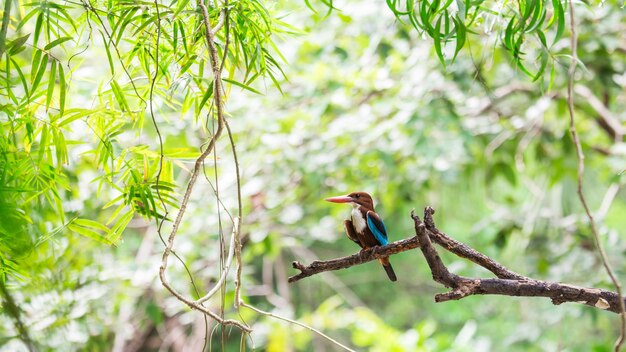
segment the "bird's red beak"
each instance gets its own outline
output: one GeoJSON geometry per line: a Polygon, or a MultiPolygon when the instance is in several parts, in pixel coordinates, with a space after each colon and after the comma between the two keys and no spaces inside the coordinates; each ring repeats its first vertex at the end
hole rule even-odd
{"type": "Polygon", "coordinates": [[[353,199],[351,197],[347,196],[339,196],[335,197],[332,197],[324,199],[329,202],[340,203],[348,203],[353,201],[353,199]]]}

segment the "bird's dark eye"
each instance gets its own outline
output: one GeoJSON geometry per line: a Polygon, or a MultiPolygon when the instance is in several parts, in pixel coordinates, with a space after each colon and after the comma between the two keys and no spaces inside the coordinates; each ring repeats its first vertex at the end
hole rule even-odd
{"type": "Polygon", "coordinates": [[[361,195],[357,194],[356,193],[355,198],[359,198],[360,196],[361,195]]]}

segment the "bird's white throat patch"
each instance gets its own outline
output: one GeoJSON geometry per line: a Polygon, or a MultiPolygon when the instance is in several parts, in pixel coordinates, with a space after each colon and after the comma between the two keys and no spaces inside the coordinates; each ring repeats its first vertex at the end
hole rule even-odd
{"type": "Polygon", "coordinates": [[[353,223],[355,229],[358,233],[362,233],[365,229],[367,225],[366,220],[363,216],[362,212],[359,209],[359,205],[357,204],[353,204],[353,207],[351,215],[353,223]]]}

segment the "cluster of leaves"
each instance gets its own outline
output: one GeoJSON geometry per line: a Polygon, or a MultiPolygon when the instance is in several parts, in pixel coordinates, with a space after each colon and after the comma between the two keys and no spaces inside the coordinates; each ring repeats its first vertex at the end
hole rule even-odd
{"type": "MultiPolygon", "coordinates": [[[[137,214],[149,219],[162,219],[167,206],[177,207],[175,175],[186,169],[183,161],[195,158],[200,153],[184,138],[174,145],[150,142],[162,123],[169,122],[162,116],[176,112],[197,122],[212,111],[213,80],[209,68],[201,16],[194,3],[188,0],[166,4],[161,2],[93,1],[56,3],[50,2],[10,2],[3,21],[0,85],[4,88],[0,101],[0,167],[3,215],[0,258],[9,261],[16,256],[8,254],[12,247],[21,246],[27,237],[35,241],[49,237],[51,228],[61,232],[58,226],[107,244],[117,243],[127,225],[137,214]],[[78,195],[73,189],[76,178],[89,169],[95,170],[99,202],[92,199],[91,206],[114,209],[95,219],[89,219],[63,205],[78,195]],[[58,214],[56,219],[42,222],[32,217],[45,212],[58,214]],[[92,62],[99,59],[103,50],[108,65],[94,66],[92,62]],[[92,135],[92,141],[84,141],[86,135],[92,135]],[[19,7],[11,11],[12,3],[19,7]]],[[[211,26],[227,20],[229,30],[220,30],[217,35],[228,83],[254,91],[249,85],[259,77],[268,76],[277,84],[281,74],[270,35],[291,30],[285,24],[275,19],[259,0],[233,2],[210,8],[211,26]]],[[[18,250],[23,252],[33,248],[32,244],[18,250]]]]}
{"type": "Polygon", "coordinates": [[[562,38],[565,26],[565,15],[564,4],[559,0],[524,0],[513,3],[483,0],[473,1],[449,0],[445,1],[409,0],[402,2],[395,0],[387,0],[388,7],[400,21],[407,20],[419,32],[433,39],[434,49],[441,63],[445,66],[447,62],[453,62],[459,53],[467,43],[467,35],[489,35],[492,30],[497,31],[503,48],[510,53],[516,65],[527,75],[536,80],[542,76],[552,56],[549,51],[557,41],[562,38]],[[536,61],[540,63],[535,73],[530,71],[526,63],[536,61]],[[446,55],[445,47],[449,43],[454,43],[453,55],[446,55]],[[551,44],[546,40],[546,33],[549,29],[554,32],[551,44]],[[526,56],[531,49],[538,53],[529,61],[526,56]]]}
{"type": "MultiPolygon", "coordinates": [[[[105,292],[96,272],[104,270],[107,256],[97,256],[102,263],[91,262],[94,246],[79,241],[84,237],[97,244],[116,245],[133,219],[167,220],[168,209],[179,207],[179,177],[184,179],[189,171],[188,161],[197,158],[203,140],[211,133],[214,118],[213,81],[201,12],[194,1],[173,1],[136,2],[132,1],[26,2],[10,0],[4,3],[0,41],[0,242],[0,279],[13,291],[30,292],[16,298],[24,304],[33,304],[51,294],[66,295],[74,287],[105,292]]],[[[226,92],[235,87],[258,93],[250,84],[266,76],[277,84],[283,79],[279,63],[282,59],[271,39],[278,33],[291,33],[293,29],[276,18],[269,8],[258,0],[244,0],[209,4],[210,26],[216,28],[217,44],[225,74],[226,92]]],[[[78,303],[92,311],[109,310],[90,297],[79,302],[71,300],[52,307],[46,320],[60,319],[45,329],[38,325],[31,330],[49,335],[56,329],[77,323],[52,310],[78,303]]],[[[4,336],[11,336],[15,328],[8,318],[0,327],[4,336]]],[[[39,317],[32,315],[25,317],[27,324],[39,317]]]]}

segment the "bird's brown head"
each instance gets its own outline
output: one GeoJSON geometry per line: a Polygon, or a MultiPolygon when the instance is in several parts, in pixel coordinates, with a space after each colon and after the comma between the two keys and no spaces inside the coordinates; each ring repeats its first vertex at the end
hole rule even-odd
{"type": "Polygon", "coordinates": [[[359,205],[372,210],[374,209],[373,201],[371,196],[365,192],[354,192],[344,196],[332,197],[324,199],[329,202],[340,203],[350,203],[354,205],[359,205]]]}

